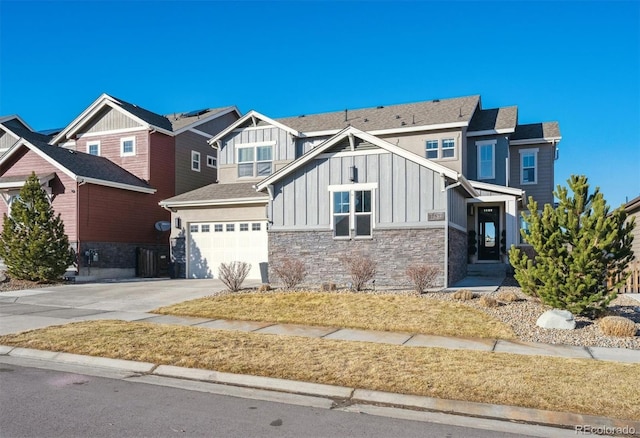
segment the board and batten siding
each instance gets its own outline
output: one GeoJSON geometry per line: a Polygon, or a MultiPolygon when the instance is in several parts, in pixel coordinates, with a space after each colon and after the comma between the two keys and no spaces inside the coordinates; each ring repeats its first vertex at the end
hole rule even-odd
{"type": "Polygon", "coordinates": [[[217,168],[212,168],[207,165],[207,156],[217,157],[217,151],[208,144],[206,138],[201,135],[188,131],[178,134],[175,138],[175,162],[176,182],[175,193],[180,194],[216,182],[217,178],[217,168]],[[200,152],[200,171],[192,170],[192,151],[200,152]]]}
{"type": "Polygon", "coordinates": [[[554,176],[554,172],[555,146],[548,144],[534,144],[536,145],[516,146],[510,146],[510,182],[509,186],[523,189],[526,192],[527,202],[530,195],[538,202],[538,207],[541,211],[543,207],[547,203],[553,205],[553,191],[555,187],[554,176]],[[537,180],[535,184],[521,184],[521,155],[520,151],[528,149],[538,149],[537,158],[537,180]]]}
{"type": "Polygon", "coordinates": [[[16,143],[18,139],[9,134],[5,132],[0,130],[0,155],[1,155],[8,150],[12,146],[16,143]]]}
{"type": "Polygon", "coordinates": [[[115,130],[139,127],[143,127],[139,123],[120,111],[107,107],[99,112],[82,130],[82,133],[92,133],[115,130]]]}
{"type": "Polygon", "coordinates": [[[467,217],[466,198],[462,191],[457,188],[455,189],[448,190],[449,209],[448,220],[449,222],[460,226],[466,229],[467,225],[467,217]]]}
{"type": "MultiPolygon", "coordinates": [[[[482,136],[480,137],[473,137],[468,140],[467,145],[467,178],[469,179],[491,184],[507,186],[507,158],[513,159],[513,150],[509,149],[508,137],[502,136],[482,136]],[[494,179],[480,179],[478,176],[478,143],[486,142],[489,141],[495,141],[494,154],[494,179]]],[[[512,166],[510,161],[509,167],[512,166]]],[[[517,187],[511,184],[509,185],[517,187]]]]}
{"type": "Polygon", "coordinates": [[[349,168],[355,165],[357,169],[357,183],[379,183],[375,192],[374,206],[375,226],[379,228],[391,228],[409,226],[442,225],[442,222],[428,222],[427,217],[429,212],[442,212],[446,210],[447,196],[441,189],[441,178],[439,174],[402,157],[385,152],[365,155],[324,158],[317,158],[291,174],[274,184],[274,198],[271,204],[270,218],[273,222],[272,229],[327,229],[331,221],[331,196],[328,189],[328,185],[349,184],[349,168]]]}

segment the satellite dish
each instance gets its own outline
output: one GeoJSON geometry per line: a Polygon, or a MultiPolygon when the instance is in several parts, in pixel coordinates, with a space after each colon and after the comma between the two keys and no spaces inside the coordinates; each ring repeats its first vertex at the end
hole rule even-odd
{"type": "Polygon", "coordinates": [[[169,231],[171,227],[171,223],[168,221],[159,221],[155,223],[155,229],[162,232],[169,231]]]}

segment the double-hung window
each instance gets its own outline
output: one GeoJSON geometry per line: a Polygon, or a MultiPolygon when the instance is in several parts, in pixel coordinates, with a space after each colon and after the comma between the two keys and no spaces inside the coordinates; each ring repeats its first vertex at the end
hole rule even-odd
{"type": "Polygon", "coordinates": [[[431,159],[442,159],[455,158],[455,139],[451,138],[446,138],[439,140],[426,140],[426,158],[431,159]]]}
{"type": "Polygon", "coordinates": [[[373,194],[377,184],[353,184],[351,185],[330,186],[332,214],[331,223],[335,238],[341,239],[362,238],[371,238],[374,221],[373,214],[373,194]]]}
{"type": "Polygon", "coordinates": [[[455,154],[455,143],[454,139],[443,139],[442,142],[442,158],[454,158],[455,154]]]}
{"type": "Polygon", "coordinates": [[[99,156],[100,154],[100,141],[91,141],[87,143],[87,153],[91,155],[99,156]]]}
{"type": "Polygon", "coordinates": [[[191,170],[195,171],[200,172],[201,168],[201,162],[200,164],[201,157],[200,152],[195,151],[191,151],[191,170]]]}
{"type": "Polygon", "coordinates": [[[258,143],[251,145],[237,145],[238,177],[261,177],[270,175],[273,171],[273,148],[276,142],[270,142],[266,143],[258,143]]]}
{"type": "Polygon", "coordinates": [[[495,179],[495,150],[496,140],[490,140],[488,141],[484,141],[476,142],[477,150],[477,177],[479,180],[486,179],[495,179]]]}
{"type": "Polygon", "coordinates": [[[539,149],[537,148],[535,149],[524,149],[520,150],[521,172],[520,171],[521,179],[520,184],[533,184],[537,183],[537,154],[539,149]]]}
{"type": "Polygon", "coordinates": [[[426,143],[426,158],[431,159],[438,159],[438,149],[439,147],[438,140],[428,140],[426,143]]]}
{"type": "Polygon", "coordinates": [[[135,151],[135,137],[127,137],[125,138],[121,138],[120,142],[121,150],[121,156],[125,157],[126,156],[134,156],[136,152],[135,151]]]}

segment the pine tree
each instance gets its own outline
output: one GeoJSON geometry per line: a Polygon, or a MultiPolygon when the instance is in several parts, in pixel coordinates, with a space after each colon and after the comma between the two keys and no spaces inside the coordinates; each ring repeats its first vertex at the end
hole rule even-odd
{"type": "Polygon", "coordinates": [[[17,279],[46,282],[58,280],[75,260],[75,254],[68,241],[60,215],[54,216],[54,211],[35,173],[32,173],[11,206],[10,216],[4,215],[0,247],[0,258],[4,259],[9,275],[17,279]]]}
{"type": "Polygon", "coordinates": [[[623,272],[634,256],[631,249],[633,220],[625,223],[627,214],[621,206],[612,213],[598,187],[589,195],[588,178],[572,175],[567,183],[573,195],[569,196],[569,190],[565,187],[558,186],[554,194],[559,201],[557,209],[546,203],[541,214],[538,210],[538,205],[530,196],[528,205],[529,213],[522,215],[529,228],[528,234],[521,230],[522,235],[535,251],[535,260],[531,259],[516,247],[512,247],[509,253],[510,261],[515,271],[515,275],[524,293],[539,297],[544,303],[557,308],[568,310],[577,315],[599,316],[616,296],[615,290],[625,282],[628,275],[623,272]]]}

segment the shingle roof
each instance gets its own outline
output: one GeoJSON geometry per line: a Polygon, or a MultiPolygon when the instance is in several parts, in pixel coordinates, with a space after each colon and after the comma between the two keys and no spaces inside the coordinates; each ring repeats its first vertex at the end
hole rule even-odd
{"type": "Polygon", "coordinates": [[[544,139],[555,138],[561,138],[558,122],[544,122],[542,123],[537,123],[521,125],[517,125],[514,133],[510,140],[544,139]]]}
{"type": "Polygon", "coordinates": [[[214,183],[173,197],[163,201],[163,204],[180,203],[194,201],[202,202],[224,200],[252,198],[262,198],[266,201],[269,199],[267,194],[257,192],[254,187],[255,183],[234,183],[222,184],[214,183]]]}
{"type": "Polygon", "coordinates": [[[189,113],[179,113],[169,114],[165,116],[170,122],[172,126],[173,131],[176,131],[184,127],[217,113],[234,108],[233,106],[229,106],[225,107],[207,109],[205,112],[196,116],[187,117],[184,115],[189,113]]]}
{"type": "Polygon", "coordinates": [[[276,119],[275,120],[300,132],[308,132],[332,130],[340,130],[350,125],[366,132],[386,129],[401,128],[459,122],[469,122],[479,102],[480,96],[463,97],[439,100],[435,100],[404,104],[351,110],[347,110],[345,119],[345,110],[341,111],[301,116],[276,119]]]}
{"type": "Polygon", "coordinates": [[[172,130],[172,126],[170,121],[166,117],[150,111],[136,105],[127,102],[113,96],[109,96],[113,99],[120,104],[122,108],[134,115],[143,120],[151,125],[170,131],[172,130]]]}
{"type": "Polygon", "coordinates": [[[97,179],[122,184],[148,189],[152,188],[150,185],[106,158],[92,155],[56,146],[50,145],[43,141],[29,140],[30,143],[53,160],[76,175],[78,176],[97,179]]]}
{"type": "Polygon", "coordinates": [[[468,132],[492,130],[511,130],[515,129],[517,122],[517,106],[512,106],[508,107],[491,109],[484,109],[476,112],[469,123],[468,132]]]}
{"type": "Polygon", "coordinates": [[[29,141],[35,141],[48,142],[51,138],[51,136],[36,132],[34,132],[25,127],[20,123],[10,123],[14,120],[8,122],[4,122],[1,124],[20,138],[23,138],[29,141]]]}

